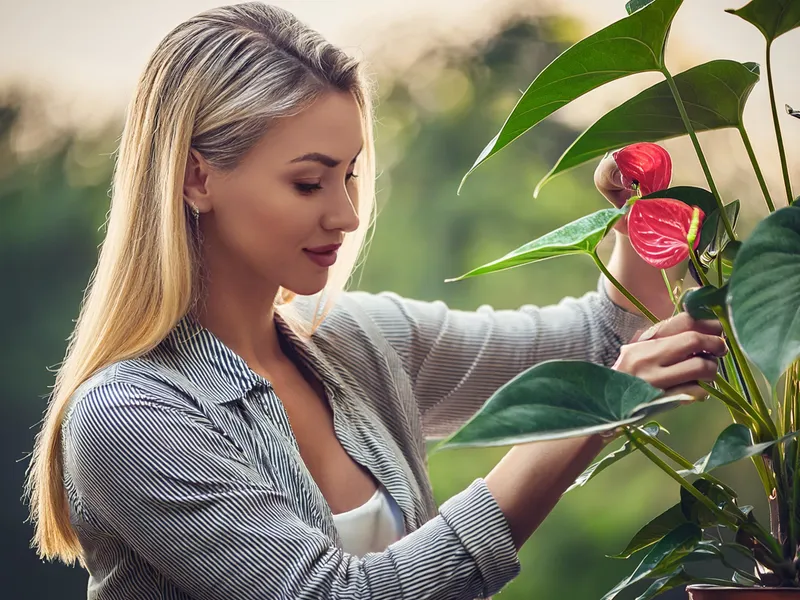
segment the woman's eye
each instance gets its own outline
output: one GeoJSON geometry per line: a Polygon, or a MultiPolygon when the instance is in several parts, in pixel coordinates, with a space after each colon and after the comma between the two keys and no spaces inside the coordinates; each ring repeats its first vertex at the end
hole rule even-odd
{"type": "Polygon", "coordinates": [[[310,194],[318,190],[322,189],[322,186],[318,183],[309,184],[305,183],[295,183],[294,185],[299,192],[305,194],[310,194]]]}

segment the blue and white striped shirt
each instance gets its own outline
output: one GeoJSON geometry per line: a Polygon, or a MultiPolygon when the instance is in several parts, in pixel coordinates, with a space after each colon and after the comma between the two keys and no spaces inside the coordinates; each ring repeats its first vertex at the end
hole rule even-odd
{"type": "Polygon", "coordinates": [[[470,599],[493,595],[518,574],[520,566],[508,523],[482,478],[437,508],[426,469],[426,440],[449,435],[474,414],[494,390],[527,367],[550,358],[572,358],[610,364],[644,320],[618,307],[601,291],[542,308],[527,305],[515,311],[482,307],[473,313],[448,309],[443,303],[408,300],[391,293],[346,292],[310,339],[296,334],[279,314],[277,329],[325,389],[333,411],[335,432],[344,449],[382,483],[402,510],[407,535],[383,551],[357,557],[344,553],[327,503],[304,464],[282,403],[267,380],[250,369],[244,360],[187,314],[164,341],[145,355],[111,364],[91,377],[74,393],[63,426],[65,482],[73,524],[81,542],[89,575],[88,598],[96,600],[188,600],[324,599],[381,600],[470,599]]]}

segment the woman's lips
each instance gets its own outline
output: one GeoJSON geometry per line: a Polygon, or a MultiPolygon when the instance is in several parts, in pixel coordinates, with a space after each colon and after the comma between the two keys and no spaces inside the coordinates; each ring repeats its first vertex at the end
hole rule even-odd
{"type": "Polygon", "coordinates": [[[304,248],[304,252],[309,259],[320,267],[326,268],[331,266],[335,263],[337,256],[337,249],[335,249],[323,252],[315,252],[304,248]]]}

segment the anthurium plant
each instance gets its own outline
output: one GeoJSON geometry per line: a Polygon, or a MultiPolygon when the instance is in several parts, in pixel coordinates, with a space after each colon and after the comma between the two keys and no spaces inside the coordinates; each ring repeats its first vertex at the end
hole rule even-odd
{"type": "MultiPolygon", "coordinates": [[[[548,361],[525,371],[497,391],[467,424],[435,448],[505,445],[622,429],[625,443],[595,463],[572,486],[579,487],[632,452],[640,452],[680,485],[680,502],[642,527],[618,557],[642,557],[632,573],[604,596],[609,600],[645,578],[654,581],[639,598],[644,599],[687,583],[749,588],[779,587],[800,589],[800,444],[797,439],[800,417],[800,210],[794,200],[781,131],[781,116],[774,92],[771,58],[772,44],[778,37],[800,26],[800,0],[753,0],[741,8],[726,11],[756,26],[766,40],[766,75],[784,190],[773,201],[743,122],[744,106],[762,71],[757,63],[715,60],[674,75],[666,68],[665,57],[670,26],[684,0],[632,0],[626,5],[628,16],[574,44],[543,70],[526,90],[494,139],[486,146],[467,175],[557,109],[611,80],[646,71],[660,72],[665,79],[613,109],[583,132],[536,187],[534,197],[552,177],[611,152],[633,196],[622,208],[608,208],[585,216],[457,278],[473,277],[568,254],[585,254],[651,321],[657,319],[610,274],[598,255],[597,246],[618,221],[625,218],[631,243],[643,259],[661,270],[677,311],[686,310],[695,318],[716,318],[722,323],[728,348],[715,383],[702,384],[710,397],[725,404],[732,420],[701,459],[686,459],[663,441],[663,429],[652,416],[685,398],[670,397],[638,378],[597,365],[576,361],[548,361]],[[740,200],[721,197],[697,137],[697,131],[735,128],[751,163],[764,200],[764,217],[745,240],[736,233],[740,200]],[[768,519],[739,503],[736,492],[712,473],[718,467],[746,459],[754,466],[769,503],[768,519]],[[703,170],[707,187],[671,186],[672,164],[668,152],[653,142],[688,134],[703,170]],[[694,575],[697,561],[717,560],[730,569],[730,579],[711,579],[694,575]],[[693,283],[668,281],[666,269],[688,260],[693,283]]],[[[800,116],[786,104],[788,115],[800,116]]]]}

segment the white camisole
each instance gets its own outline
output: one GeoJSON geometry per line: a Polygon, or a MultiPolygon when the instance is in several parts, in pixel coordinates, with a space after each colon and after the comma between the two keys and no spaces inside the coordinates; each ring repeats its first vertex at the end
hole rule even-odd
{"type": "Polygon", "coordinates": [[[404,535],[404,521],[402,512],[396,502],[381,484],[375,493],[366,503],[349,511],[333,515],[333,519],[342,541],[343,549],[347,553],[360,557],[369,552],[381,552],[404,535]]]}

